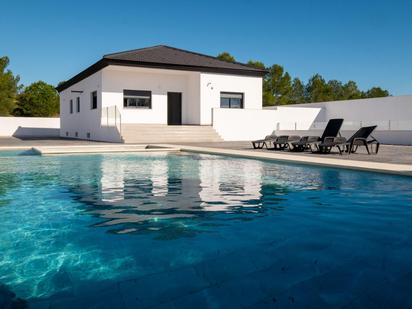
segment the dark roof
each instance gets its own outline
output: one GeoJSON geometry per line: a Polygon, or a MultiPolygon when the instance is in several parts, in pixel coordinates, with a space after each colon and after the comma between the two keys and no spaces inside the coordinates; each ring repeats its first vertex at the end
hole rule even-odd
{"type": "Polygon", "coordinates": [[[104,55],[102,59],[64,83],[55,88],[60,92],[109,65],[117,65],[167,69],[182,70],[204,72],[220,73],[251,76],[261,76],[266,75],[267,71],[244,64],[236,62],[227,62],[214,57],[197,53],[162,45],[139,49],[104,55]]]}

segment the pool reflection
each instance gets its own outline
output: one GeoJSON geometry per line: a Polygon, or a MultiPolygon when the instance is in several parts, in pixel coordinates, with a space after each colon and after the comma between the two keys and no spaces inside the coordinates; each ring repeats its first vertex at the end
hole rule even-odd
{"type": "MultiPolygon", "coordinates": [[[[288,185],[280,180],[275,183],[262,185],[265,176],[263,170],[263,162],[252,160],[236,160],[213,156],[203,155],[156,155],[135,156],[121,159],[117,156],[106,156],[100,160],[81,160],[78,167],[82,172],[74,179],[69,180],[69,187],[75,198],[85,206],[85,212],[103,219],[94,226],[108,226],[110,232],[119,233],[130,233],[143,230],[158,230],[167,228],[171,225],[181,225],[180,219],[189,220],[221,213],[232,215],[253,215],[264,212],[264,202],[268,200],[268,196],[264,197],[264,192],[274,198],[270,199],[271,203],[281,200],[281,196],[287,193],[288,185]],[[90,177],[91,172],[95,177],[90,177]]],[[[66,171],[62,175],[73,175],[72,171],[67,164],[61,167],[66,171]]],[[[192,222],[192,227],[197,222],[192,222]]]]}

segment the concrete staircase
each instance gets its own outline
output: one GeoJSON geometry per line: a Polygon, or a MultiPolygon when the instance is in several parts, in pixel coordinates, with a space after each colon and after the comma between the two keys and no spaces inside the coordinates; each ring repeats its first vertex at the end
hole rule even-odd
{"type": "Polygon", "coordinates": [[[188,125],[179,125],[173,126],[153,124],[122,124],[122,136],[125,143],[142,143],[146,144],[151,143],[176,143],[183,142],[181,143],[190,142],[219,142],[223,140],[214,129],[212,126],[188,125]]]}

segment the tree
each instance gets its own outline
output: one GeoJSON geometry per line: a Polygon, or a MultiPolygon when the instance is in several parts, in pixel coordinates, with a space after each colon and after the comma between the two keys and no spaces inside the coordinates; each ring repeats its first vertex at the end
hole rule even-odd
{"type": "Polygon", "coordinates": [[[18,75],[14,76],[12,72],[9,70],[6,71],[9,61],[8,57],[0,57],[0,115],[7,116],[11,114],[14,108],[16,103],[16,99],[19,88],[18,83],[20,79],[18,75]]]}
{"type": "Polygon", "coordinates": [[[328,91],[330,92],[332,98],[330,99],[335,100],[340,100],[344,99],[344,91],[342,82],[341,82],[337,80],[329,80],[327,84],[327,87],[329,87],[328,91]]]}
{"type": "Polygon", "coordinates": [[[263,98],[267,100],[267,105],[281,105],[289,103],[289,97],[291,93],[291,78],[289,73],[285,72],[282,66],[276,64],[269,68],[269,72],[266,78],[266,90],[264,86],[264,88],[268,93],[268,98],[263,98]]]}
{"type": "Polygon", "coordinates": [[[273,95],[270,90],[269,84],[264,81],[263,83],[263,87],[262,98],[263,106],[271,106],[275,105],[275,100],[273,95]]]}
{"type": "Polygon", "coordinates": [[[266,68],[263,62],[251,60],[250,59],[247,63],[248,65],[258,69],[266,69],[266,68]]]}
{"type": "Polygon", "coordinates": [[[224,52],[220,53],[217,57],[219,59],[223,61],[229,62],[233,62],[237,61],[235,59],[230,53],[226,52],[224,52]]]}
{"type": "MultiPolygon", "coordinates": [[[[273,95],[271,89],[271,80],[269,74],[267,74],[267,75],[263,77],[263,91],[262,96],[263,106],[270,106],[275,104],[274,96],[273,95]]],[[[250,66],[260,69],[266,69],[266,67],[263,62],[259,61],[249,60],[247,64],[250,66]]]]}
{"type": "Polygon", "coordinates": [[[42,81],[38,81],[25,88],[23,92],[18,96],[18,100],[17,107],[14,112],[15,115],[33,117],[46,117],[55,116],[59,114],[59,97],[54,87],[42,81]]]}
{"type": "Polygon", "coordinates": [[[360,99],[362,98],[362,92],[359,90],[357,85],[356,82],[352,81],[348,81],[347,83],[343,85],[343,100],[360,99]]]}
{"type": "Polygon", "coordinates": [[[61,86],[67,82],[64,80],[59,82],[58,83],[56,87],[56,88],[61,86]]]}
{"type": "MultiPolygon", "coordinates": [[[[316,74],[311,77],[306,85],[298,78],[292,79],[288,72],[286,72],[282,66],[275,64],[268,68],[269,73],[263,77],[263,89],[262,96],[263,106],[294,104],[309,102],[319,102],[356,99],[364,98],[383,97],[388,96],[389,92],[379,87],[374,87],[365,92],[360,91],[356,83],[351,80],[344,84],[340,81],[336,80],[332,80],[326,81],[320,74],[316,74]]],[[[231,62],[236,62],[235,58],[228,52],[222,52],[216,57],[221,60],[231,62]]],[[[252,67],[260,69],[266,69],[265,63],[255,60],[250,60],[246,63],[252,67]]]]}
{"type": "Polygon", "coordinates": [[[379,87],[372,87],[372,88],[365,92],[363,96],[365,98],[372,98],[381,97],[385,97],[390,95],[388,91],[383,89],[379,87]]]}
{"type": "Polygon", "coordinates": [[[289,103],[292,104],[305,103],[305,87],[303,83],[301,82],[299,78],[295,78],[292,83],[291,90],[290,98],[289,103]]]}
{"type": "Polygon", "coordinates": [[[334,96],[333,95],[332,88],[325,81],[323,77],[319,74],[316,74],[310,78],[306,86],[305,92],[306,94],[306,101],[309,102],[317,102],[332,101],[334,96]]]}

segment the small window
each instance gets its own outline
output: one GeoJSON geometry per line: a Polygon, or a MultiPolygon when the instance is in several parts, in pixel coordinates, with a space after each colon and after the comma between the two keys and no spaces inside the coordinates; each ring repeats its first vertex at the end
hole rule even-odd
{"type": "Polygon", "coordinates": [[[124,90],[124,108],[132,108],[147,109],[151,109],[151,91],[133,90],[124,90]]]}
{"type": "Polygon", "coordinates": [[[220,107],[223,108],[243,108],[243,93],[237,93],[221,92],[220,97],[220,107]]]}
{"type": "Polygon", "coordinates": [[[77,97],[76,100],[76,112],[79,113],[80,113],[80,97],[77,97]]]}
{"type": "Polygon", "coordinates": [[[93,91],[91,94],[91,109],[97,109],[97,91],[93,91]]]}
{"type": "Polygon", "coordinates": [[[73,100],[70,100],[70,114],[73,114],[73,100]]]}

